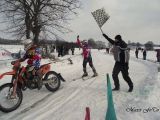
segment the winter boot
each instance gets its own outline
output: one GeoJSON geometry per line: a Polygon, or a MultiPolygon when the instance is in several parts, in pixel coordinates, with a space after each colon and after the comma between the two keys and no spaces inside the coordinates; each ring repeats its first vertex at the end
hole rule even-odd
{"type": "Polygon", "coordinates": [[[98,73],[95,72],[92,77],[94,77],[98,76],[98,73]]]}
{"type": "Polygon", "coordinates": [[[94,73],[92,77],[94,77],[98,76],[98,74],[95,69],[96,68],[92,67],[93,73],[94,73]]]}
{"type": "Polygon", "coordinates": [[[120,90],[120,87],[116,86],[116,87],[112,89],[112,91],[116,91],[120,90]]]}
{"type": "Polygon", "coordinates": [[[12,95],[11,94],[10,99],[15,100],[17,99],[17,96],[12,95]]]}
{"type": "Polygon", "coordinates": [[[36,76],[38,75],[34,76],[34,79],[37,83],[37,87],[39,91],[42,87],[43,83],[42,79],[38,76],[36,76]]]}
{"type": "Polygon", "coordinates": [[[132,92],[133,90],[133,86],[130,86],[128,92],[132,92]]]}
{"type": "Polygon", "coordinates": [[[120,88],[116,88],[112,89],[112,91],[118,91],[119,89],[120,88]]]}
{"type": "Polygon", "coordinates": [[[84,77],[88,76],[88,73],[87,72],[83,74],[82,77],[84,77]]]}
{"type": "Polygon", "coordinates": [[[86,68],[83,68],[84,75],[83,73],[82,77],[84,77],[88,76],[88,74],[86,70],[86,68]]]}

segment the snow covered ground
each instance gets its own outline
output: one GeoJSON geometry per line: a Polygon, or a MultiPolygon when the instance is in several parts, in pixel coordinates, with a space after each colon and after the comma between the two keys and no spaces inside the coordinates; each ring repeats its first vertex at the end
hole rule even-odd
{"type": "MultiPolygon", "coordinates": [[[[113,85],[112,76],[111,76],[114,63],[113,56],[105,53],[105,51],[92,50],[93,62],[97,71],[99,75],[98,77],[89,79],[85,81],[81,80],[72,81],[72,79],[78,78],[83,74],[82,63],[83,59],[80,53],[82,52],[76,49],[74,56],[68,55],[59,59],[65,59],[70,57],[73,61],[72,65],[66,60],[62,62],[52,63],[52,70],[56,71],[61,73],[66,80],[66,82],[62,84],[59,90],[53,93],[48,91],[44,86],[41,90],[27,90],[23,92],[24,96],[21,106],[16,110],[10,113],[6,113],[0,112],[0,120],[84,120],[85,114],[85,108],[90,106],[91,114],[91,120],[104,120],[107,108],[107,97],[106,92],[107,88],[106,79],[106,73],[109,73],[111,79],[112,87],[113,85]]],[[[130,68],[129,70],[130,76],[134,84],[134,90],[131,94],[127,92],[128,88],[127,84],[123,79],[121,73],[119,76],[121,88],[119,92],[113,92],[113,96],[114,104],[118,120],[160,120],[160,92],[159,94],[160,86],[160,73],[158,73],[157,68],[158,64],[156,63],[135,58],[134,51],[131,51],[130,68]]],[[[0,74],[11,69],[11,65],[9,63],[0,68],[0,74]]],[[[156,60],[156,52],[148,52],[148,58],[154,61],[156,60]]],[[[10,81],[10,77],[6,77],[0,81],[0,85],[6,82],[10,81]]],[[[90,76],[93,74],[88,65],[88,72],[90,76]]],[[[48,60],[42,60],[42,64],[50,61],[48,60]]],[[[15,49],[19,49],[16,46],[15,49]]],[[[11,49],[15,52],[16,50],[11,49]]]]}

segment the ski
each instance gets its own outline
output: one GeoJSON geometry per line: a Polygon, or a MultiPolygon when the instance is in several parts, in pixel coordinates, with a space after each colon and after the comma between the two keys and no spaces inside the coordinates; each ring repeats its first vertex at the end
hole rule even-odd
{"type": "Polygon", "coordinates": [[[73,79],[71,80],[73,81],[80,80],[80,79],[84,80],[84,81],[98,76],[87,76],[85,77],[81,77],[73,79]]]}
{"type": "Polygon", "coordinates": [[[92,76],[85,76],[87,77],[82,77],[82,81],[83,79],[84,81],[90,79],[94,77],[92,76]]]}

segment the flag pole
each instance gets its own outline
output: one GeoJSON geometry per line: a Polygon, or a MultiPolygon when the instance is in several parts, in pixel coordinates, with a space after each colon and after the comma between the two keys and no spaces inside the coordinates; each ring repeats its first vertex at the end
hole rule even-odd
{"type": "Polygon", "coordinates": [[[99,27],[102,33],[103,35],[103,31],[101,27],[99,27]]]}

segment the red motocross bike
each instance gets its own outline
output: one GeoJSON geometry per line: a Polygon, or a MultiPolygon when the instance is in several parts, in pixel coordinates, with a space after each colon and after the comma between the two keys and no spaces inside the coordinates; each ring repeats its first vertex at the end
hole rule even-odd
{"type": "MultiPolygon", "coordinates": [[[[12,78],[10,83],[6,83],[1,86],[0,87],[0,110],[4,112],[10,112],[15,110],[21,105],[23,97],[23,95],[22,91],[24,91],[28,88],[32,90],[32,89],[36,89],[38,84],[38,80],[33,78],[32,80],[28,79],[26,73],[26,67],[22,66],[21,67],[21,63],[17,61],[18,62],[14,62],[10,63],[13,65],[12,71],[4,73],[0,75],[0,79],[1,79],[6,75],[12,75],[12,78]],[[16,92],[16,96],[14,99],[10,97],[13,93],[14,87],[16,84],[15,94],[16,92]]],[[[41,76],[42,85],[46,85],[45,86],[48,90],[53,92],[59,89],[60,85],[61,85],[61,81],[65,81],[61,75],[60,74],[53,71],[50,71],[50,64],[52,63],[48,63],[41,66],[38,71],[39,72],[41,73],[42,77],[41,76]]]]}

